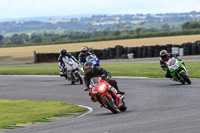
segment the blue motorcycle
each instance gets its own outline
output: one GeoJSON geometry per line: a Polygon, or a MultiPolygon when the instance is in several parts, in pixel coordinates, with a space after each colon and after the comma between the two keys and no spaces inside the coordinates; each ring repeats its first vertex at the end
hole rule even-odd
{"type": "Polygon", "coordinates": [[[88,61],[93,63],[95,67],[96,66],[100,66],[99,63],[99,59],[94,55],[90,55],[86,57],[86,62],[88,62],[88,61]]]}

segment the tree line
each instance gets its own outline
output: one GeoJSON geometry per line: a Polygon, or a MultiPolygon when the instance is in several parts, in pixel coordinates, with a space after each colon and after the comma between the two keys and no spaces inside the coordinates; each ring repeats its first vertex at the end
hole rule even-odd
{"type": "Polygon", "coordinates": [[[139,27],[135,29],[127,28],[122,30],[106,31],[87,32],[79,31],[72,31],[68,33],[54,33],[50,34],[50,33],[39,34],[35,34],[35,33],[30,35],[25,33],[15,34],[11,36],[4,36],[0,34],[0,42],[1,46],[11,46],[16,45],[14,46],[28,45],[45,44],[66,43],[81,42],[100,41],[111,40],[124,39],[137,38],[148,37],[169,36],[181,35],[196,34],[200,34],[200,22],[198,21],[189,21],[191,22],[186,22],[182,24],[182,30],[178,31],[175,31],[171,25],[167,24],[164,25],[160,28],[149,28],[139,27]]]}

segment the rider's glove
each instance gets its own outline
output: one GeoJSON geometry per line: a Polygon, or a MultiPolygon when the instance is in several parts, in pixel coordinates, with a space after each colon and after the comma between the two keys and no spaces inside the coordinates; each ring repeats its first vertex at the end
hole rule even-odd
{"type": "Polygon", "coordinates": [[[101,78],[104,80],[105,80],[107,76],[105,75],[107,74],[103,74],[102,76],[101,74],[101,78]]]}
{"type": "Polygon", "coordinates": [[[111,79],[108,75],[105,79],[108,83],[111,79]]]}

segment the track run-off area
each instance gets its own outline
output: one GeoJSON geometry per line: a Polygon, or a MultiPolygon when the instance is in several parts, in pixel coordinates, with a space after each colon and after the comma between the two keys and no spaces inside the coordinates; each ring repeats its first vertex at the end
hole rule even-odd
{"type": "Polygon", "coordinates": [[[95,133],[168,133],[200,133],[200,79],[191,79],[192,83],[191,85],[183,85],[180,83],[172,81],[168,79],[135,78],[127,78],[113,77],[118,83],[120,89],[125,91],[125,101],[127,105],[127,111],[114,114],[105,108],[101,108],[99,102],[91,102],[88,92],[84,92],[84,85],[72,85],[62,77],[56,76],[3,76],[2,74],[0,82],[0,99],[5,99],[20,100],[24,99],[31,100],[60,101],[91,107],[93,110],[81,117],[77,117],[66,119],[60,119],[44,124],[7,131],[11,133],[95,133]]]}

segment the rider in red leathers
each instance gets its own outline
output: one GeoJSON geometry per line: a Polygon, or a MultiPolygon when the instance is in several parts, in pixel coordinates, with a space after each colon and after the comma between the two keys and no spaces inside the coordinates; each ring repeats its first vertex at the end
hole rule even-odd
{"type": "Polygon", "coordinates": [[[86,88],[85,91],[90,90],[89,86],[90,84],[90,80],[94,77],[100,77],[100,76],[112,86],[116,89],[118,94],[122,94],[122,96],[125,92],[119,90],[117,83],[115,80],[111,79],[111,74],[104,69],[99,66],[93,66],[95,65],[91,62],[87,62],[85,63],[84,64],[84,68],[83,66],[84,72],[84,79],[86,88]]]}

